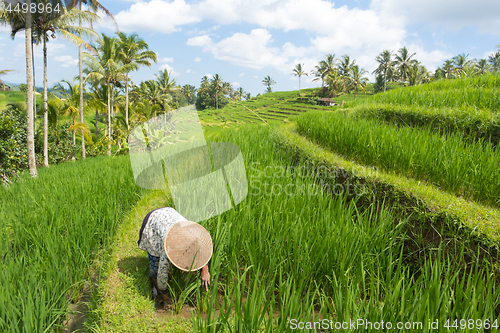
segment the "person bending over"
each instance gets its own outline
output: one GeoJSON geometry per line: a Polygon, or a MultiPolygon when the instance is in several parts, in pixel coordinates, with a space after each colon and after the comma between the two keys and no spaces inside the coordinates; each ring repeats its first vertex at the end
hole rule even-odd
{"type": "Polygon", "coordinates": [[[165,302],[168,298],[168,277],[172,264],[183,271],[195,271],[201,269],[201,277],[202,285],[207,291],[210,284],[209,262],[213,252],[212,240],[210,234],[204,227],[197,223],[188,221],[174,209],[169,207],[164,207],[149,212],[144,219],[139,235],[138,247],[148,253],[149,265],[149,275],[153,285],[161,295],[165,302]]]}

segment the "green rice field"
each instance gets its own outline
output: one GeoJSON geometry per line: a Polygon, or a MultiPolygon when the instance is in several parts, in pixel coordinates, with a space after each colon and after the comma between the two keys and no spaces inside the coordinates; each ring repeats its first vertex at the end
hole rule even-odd
{"type": "Polygon", "coordinates": [[[89,332],[335,332],[497,332],[500,325],[500,191],[499,156],[496,143],[498,76],[481,77],[439,82],[414,87],[400,88],[376,95],[343,96],[334,100],[346,101],[345,107],[322,107],[307,103],[314,91],[268,93],[248,101],[228,104],[224,109],[199,111],[207,141],[231,142],[240,146],[247,173],[248,195],[240,204],[216,217],[201,222],[213,236],[214,250],[210,267],[211,281],[208,293],[201,288],[198,274],[186,275],[173,268],[170,281],[172,301],[166,309],[157,309],[150,297],[147,254],[137,248],[137,237],[143,216],[151,209],[174,204],[169,191],[142,190],[135,185],[128,156],[90,158],[40,169],[38,179],[30,179],[27,175],[7,186],[0,186],[0,254],[4,274],[0,275],[0,332],[62,332],[72,306],[82,303],[83,285],[93,285],[85,329],[89,332]]]}

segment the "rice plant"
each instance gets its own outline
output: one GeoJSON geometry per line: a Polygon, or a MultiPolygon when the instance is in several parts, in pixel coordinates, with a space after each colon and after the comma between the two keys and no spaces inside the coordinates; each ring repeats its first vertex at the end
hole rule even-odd
{"type": "Polygon", "coordinates": [[[103,250],[111,243],[118,221],[122,215],[138,197],[139,191],[135,184],[127,157],[112,158],[92,158],[74,163],[67,163],[48,169],[40,169],[38,179],[31,179],[28,174],[21,180],[6,187],[0,185],[0,233],[2,240],[0,247],[0,255],[4,272],[0,276],[0,332],[57,332],[67,312],[69,302],[77,298],[81,290],[81,281],[89,278],[93,259],[99,251],[103,250]]]}
{"type": "Polygon", "coordinates": [[[429,128],[438,133],[456,133],[462,135],[465,140],[474,141],[482,140],[497,145],[500,140],[500,114],[492,112],[488,109],[480,109],[473,107],[461,107],[457,108],[445,107],[427,107],[415,105],[404,105],[384,103],[364,103],[350,109],[349,112],[361,117],[381,120],[399,126],[424,127],[429,128]]]}
{"type": "MultiPolygon", "coordinates": [[[[240,146],[247,164],[249,194],[245,201],[222,215],[204,222],[215,238],[212,272],[213,276],[207,315],[198,314],[194,321],[194,332],[297,332],[299,323],[308,322],[311,326],[299,330],[304,332],[333,331],[336,327],[324,329],[330,323],[361,320],[373,322],[385,321],[393,323],[411,321],[424,323],[422,330],[429,332],[429,321],[454,319],[460,317],[497,319],[496,307],[500,304],[499,291],[488,268],[473,265],[466,275],[462,269],[463,261],[449,260],[444,253],[438,251],[417,271],[411,270],[405,263],[403,256],[406,221],[396,217],[390,209],[359,211],[354,201],[347,202],[344,196],[335,196],[319,188],[313,177],[285,172],[292,162],[287,155],[276,150],[270,138],[271,128],[255,126],[245,126],[236,131],[223,131],[212,134],[211,139],[234,142],[240,146]],[[475,298],[472,302],[457,302],[469,298],[475,298]],[[478,310],[478,303],[489,304],[478,310]]],[[[360,326],[347,332],[377,331],[366,326],[360,326]]],[[[448,331],[441,326],[438,331],[448,331]]]]}
{"type": "Polygon", "coordinates": [[[447,80],[442,79],[428,84],[391,90],[384,93],[374,95],[369,102],[377,102],[434,107],[473,107],[481,109],[488,109],[496,113],[499,111],[500,103],[500,75],[493,73],[479,76],[447,80]]]}
{"type": "Polygon", "coordinates": [[[367,165],[375,165],[387,171],[392,171],[411,178],[425,180],[459,196],[495,206],[499,206],[500,194],[500,172],[498,168],[500,164],[500,153],[489,143],[464,142],[460,135],[452,133],[441,135],[433,132],[429,129],[400,128],[368,119],[360,119],[339,113],[331,114],[308,113],[298,118],[297,123],[299,132],[324,145],[336,152],[347,156],[367,165]]]}

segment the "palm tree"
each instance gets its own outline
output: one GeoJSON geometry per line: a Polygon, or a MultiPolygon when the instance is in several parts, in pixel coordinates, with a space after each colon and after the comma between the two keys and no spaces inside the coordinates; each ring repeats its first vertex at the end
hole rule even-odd
{"type": "Polygon", "coordinates": [[[453,58],[453,63],[456,69],[456,72],[461,76],[463,76],[465,72],[466,68],[470,66],[472,62],[468,58],[468,54],[466,55],[463,53],[458,55],[453,58]]]}
{"type": "Polygon", "coordinates": [[[80,86],[76,84],[72,84],[64,79],[60,82],[52,89],[58,92],[65,97],[62,99],[54,95],[54,100],[63,105],[62,108],[62,112],[66,115],[70,115],[72,118],[72,125],[71,129],[73,133],[73,154],[72,159],[75,160],[76,142],[76,130],[84,131],[84,134],[88,129],[87,125],[83,122],[77,123],[76,118],[79,114],[80,102],[79,95],[80,97],[80,86]],[[66,83],[67,88],[62,85],[62,83],[66,83]]]}
{"type": "Polygon", "coordinates": [[[401,80],[403,83],[407,81],[408,73],[409,68],[416,63],[416,60],[411,58],[417,53],[414,53],[410,54],[407,48],[405,47],[404,47],[398,50],[399,54],[395,54],[395,61],[398,66],[399,75],[401,80]]]}
{"type": "MultiPolygon", "coordinates": [[[[92,12],[96,13],[99,10],[103,11],[106,15],[110,17],[114,20],[113,16],[99,1],[95,0],[71,0],[69,7],[73,7],[78,8],[81,12],[82,8],[82,4],[86,4],[92,12]]],[[[79,85],[83,87],[83,64],[82,43],[79,43],[78,51],[79,65],[79,85]]],[[[83,108],[83,89],[80,89],[80,120],[83,124],[84,119],[83,108]]],[[[85,150],[84,131],[81,132],[82,152],[82,158],[86,158],[85,150]]],[[[82,27],[82,20],[79,20],[79,27],[82,27]]],[[[79,36],[81,40],[81,35],[79,35],[79,36]]]]}
{"type": "MultiPolygon", "coordinates": [[[[109,37],[102,33],[102,39],[98,41],[99,45],[98,50],[98,54],[94,57],[85,52],[84,55],[88,74],[86,80],[96,80],[106,84],[107,88],[108,106],[108,136],[110,143],[112,140],[112,124],[114,96],[114,86],[117,86],[123,77],[123,73],[129,72],[134,65],[130,63],[126,64],[121,63],[118,56],[118,39],[109,37]]],[[[108,155],[111,155],[111,145],[108,143],[108,155]]]]}
{"type": "Polygon", "coordinates": [[[245,98],[247,100],[251,99],[251,93],[246,93],[245,98]]]}
{"type": "MultiPolygon", "coordinates": [[[[500,70],[500,51],[497,51],[497,52],[493,54],[488,57],[488,62],[489,62],[491,66],[493,71],[497,71],[500,70]]],[[[499,47],[500,47],[500,45],[496,46],[499,47]]]]}
{"type": "MultiPolygon", "coordinates": [[[[0,77],[4,75],[7,75],[8,73],[17,72],[17,70],[0,70],[0,77]]],[[[2,84],[2,89],[5,90],[5,84],[1,79],[0,82],[1,86],[2,84]]]]}
{"type": "Polygon", "coordinates": [[[392,51],[387,50],[383,50],[376,58],[376,60],[379,64],[379,65],[376,70],[373,71],[372,74],[382,74],[384,83],[383,84],[383,90],[385,93],[386,89],[387,79],[388,72],[394,70],[392,69],[394,64],[392,60],[392,51]]]}
{"type": "Polygon", "coordinates": [[[189,106],[190,98],[193,97],[194,97],[196,88],[194,86],[187,84],[181,88],[181,93],[186,97],[187,103],[189,106]]]}
{"type": "Polygon", "coordinates": [[[325,81],[329,89],[331,95],[334,97],[340,94],[346,89],[347,77],[343,76],[341,76],[339,71],[331,71],[331,73],[326,77],[325,81]]]}
{"type": "Polygon", "coordinates": [[[181,89],[176,85],[176,80],[171,78],[171,70],[169,73],[166,68],[162,71],[161,71],[157,74],[155,74],[159,88],[162,90],[163,94],[167,95],[171,95],[173,91],[181,89]]]}
{"type": "Polygon", "coordinates": [[[490,66],[487,60],[485,59],[479,59],[474,65],[475,68],[478,73],[482,75],[483,74],[488,71],[489,71],[490,67],[490,66]]]}
{"type": "Polygon", "coordinates": [[[442,69],[443,71],[443,75],[445,79],[451,79],[453,76],[455,72],[455,69],[453,65],[453,61],[451,60],[445,60],[445,62],[442,69]]]}
{"type": "MultiPolygon", "coordinates": [[[[25,33],[26,60],[27,96],[27,145],[29,170],[32,177],[37,177],[37,173],[35,157],[34,136],[34,104],[33,77],[33,40],[32,18],[31,11],[28,9],[24,15],[20,12],[13,11],[9,12],[4,8],[4,1],[0,5],[2,5],[0,12],[0,23],[11,26],[13,30],[20,26],[24,27],[25,33]]],[[[30,0],[25,2],[28,8],[30,8],[31,2],[30,0]]],[[[14,38],[15,33],[10,36],[14,38]]]]}
{"type": "MultiPolygon", "coordinates": [[[[56,33],[60,34],[67,39],[80,45],[83,43],[87,45],[81,38],[82,35],[89,36],[95,35],[99,36],[91,29],[79,26],[74,26],[73,23],[77,21],[83,21],[88,22],[92,20],[97,20],[98,16],[89,12],[84,12],[74,9],[72,11],[66,12],[61,16],[56,12],[49,13],[45,12],[38,13],[38,18],[36,28],[37,33],[43,41],[44,75],[44,91],[43,95],[44,103],[44,146],[43,150],[44,164],[48,168],[48,100],[47,77],[47,41],[49,41],[49,32],[52,38],[56,38],[56,33]],[[76,36],[77,33],[79,37],[76,36]]],[[[84,151],[84,141],[82,144],[82,148],[84,151]]],[[[83,139],[83,130],[82,132],[82,141],[83,139]]]]}
{"type": "Polygon", "coordinates": [[[272,90],[271,86],[276,84],[276,82],[268,75],[263,79],[262,83],[267,86],[266,92],[271,94],[272,90]]]}
{"type": "Polygon", "coordinates": [[[246,93],[242,87],[239,87],[236,92],[237,94],[238,100],[241,101],[242,101],[243,98],[246,93]]]}
{"type": "Polygon", "coordinates": [[[351,59],[349,55],[343,55],[341,60],[339,60],[338,69],[340,72],[341,76],[348,76],[352,67],[355,65],[356,61],[354,59],[351,63],[351,59]]]}
{"type": "Polygon", "coordinates": [[[301,95],[300,92],[300,80],[303,75],[307,76],[307,73],[303,71],[302,65],[299,62],[294,69],[292,74],[299,77],[299,96],[301,95]]]}
{"type": "MultiPolygon", "coordinates": [[[[27,92],[27,142],[28,160],[29,170],[32,177],[37,177],[37,173],[35,156],[34,137],[34,124],[33,95],[34,97],[33,88],[33,65],[32,61],[33,57],[32,50],[32,32],[31,11],[27,10],[25,17],[25,36],[26,58],[27,92]]],[[[31,0],[27,0],[26,3],[29,9],[31,4],[31,0]]]]}
{"type": "MultiPolygon", "coordinates": [[[[141,39],[135,33],[128,36],[124,33],[118,33],[119,40],[118,44],[119,48],[118,54],[124,64],[132,64],[132,70],[138,70],[140,65],[150,67],[152,61],[156,63],[157,58],[155,52],[149,50],[148,44],[141,39]]],[[[129,109],[128,79],[128,71],[125,75],[125,122],[128,127],[129,109]]]]}
{"type": "Polygon", "coordinates": [[[218,74],[215,74],[210,83],[211,89],[215,94],[216,100],[216,109],[218,109],[218,98],[219,92],[222,92],[223,90],[223,82],[221,78],[218,74]]]}
{"type": "Polygon", "coordinates": [[[163,100],[167,99],[167,96],[156,81],[152,80],[147,80],[140,83],[140,85],[135,88],[131,93],[134,101],[140,101],[144,99],[147,99],[153,103],[153,104],[158,105],[162,104],[163,100]]]}
{"type": "Polygon", "coordinates": [[[348,76],[346,78],[347,82],[347,86],[352,89],[354,89],[355,95],[355,99],[354,97],[355,100],[358,92],[358,88],[364,91],[367,83],[368,82],[368,78],[362,76],[368,71],[364,70],[365,69],[360,69],[358,65],[352,65],[350,68],[350,72],[348,76]]]}

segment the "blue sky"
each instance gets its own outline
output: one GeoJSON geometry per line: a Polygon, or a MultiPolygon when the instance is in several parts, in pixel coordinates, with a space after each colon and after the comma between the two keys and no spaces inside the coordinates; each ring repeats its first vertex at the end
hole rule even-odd
{"type": "MultiPolygon", "coordinates": [[[[298,79],[291,74],[295,65],[300,62],[308,73],[328,53],[335,54],[336,59],[347,53],[363,68],[371,73],[376,68],[375,56],[385,49],[396,51],[405,45],[430,71],[459,53],[469,54],[469,58],[484,58],[495,51],[500,42],[500,1],[496,0],[411,0],[333,1],[317,0],[274,0],[252,1],[239,0],[165,1],[157,0],[145,1],[127,0],[102,2],[113,14],[120,30],[129,33],[136,33],[147,42],[152,50],[158,53],[158,63],[133,73],[132,80],[137,83],[152,78],[161,69],[170,69],[178,84],[199,86],[202,76],[218,74],[236,88],[241,86],[253,95],[264,92],[263,79],[268,74],[277,82],[273,90],[281,91],[298,89],[298,79]]],[[[78,73],[77,48],[59,37],[49,43],[49,86],[62,79],[71,80],[78,73]]],[[[21,33],[12,41],[7,27],[0,27],[0,69],[16,69],[20,71],[4,77],[6,81],[20,83],[25,80],[24,38],[21,33]]],[[[42,86],[42,58],[41,47],[37,47],[35,53],[37,86],[42,86]]],[[[116,32],[116,26],[106,17],[97,27],[98,31],[111,35],[116,32]]],[[[310,77],[302,78],[301,88],[321,86],[310,77]]]]}

